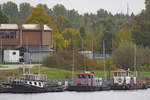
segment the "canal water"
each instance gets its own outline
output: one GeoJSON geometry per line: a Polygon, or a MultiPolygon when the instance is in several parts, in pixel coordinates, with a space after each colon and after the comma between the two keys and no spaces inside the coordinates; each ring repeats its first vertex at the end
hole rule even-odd
{"type": "Polygon", "coordinates": [[[123,91],[107,91],[91,92],[63,92],[55,93],[57,92],[50,93],[46,93],[30,94],[12,94],[4,93],[0,94],[0,100],[150,100],[150,89],[146,89],[148,90],[139,90],[123,91]]]}

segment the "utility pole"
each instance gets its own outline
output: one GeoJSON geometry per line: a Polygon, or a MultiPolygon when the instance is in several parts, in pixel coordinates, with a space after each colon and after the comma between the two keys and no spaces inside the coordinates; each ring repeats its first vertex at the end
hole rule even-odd
{"type": "Polygon", "coordinates": [[[73,49],[73,58],[72,69],[72,79],[73,81],[73,77],[74,69],[74,47],[73,49]]]}
{"type": "Polygon", "coordinates": [[[92,60],[94,57],[94,43],[92,39],[92,60]]]}
{"type": "Polygon", "coordinates": [[[2,45],[2,38],[1,41],[1,65],[3,61],[2,62],[3,56],[2,45]]]}
{"type": "Polygon", "coordinates": [[[105,54],[105,40],[103,40],[103,54],[104,66],[104,78],[106,81],[106,64],[105,57],[106,59],[105,54]]]}
{"type": "Polygon", "coordinates": [[[39,55],[38,55],[39,57],[38,61],[39,59],[39,76],[40,74],[40,52],[41,46],[39,46],[39,55]]]}
{"type": "Polygon", "coordinates": [[[136,46],[135,44],[134,53],[134,67],[135,75],[137,76],[136,63],[136,46]]]}

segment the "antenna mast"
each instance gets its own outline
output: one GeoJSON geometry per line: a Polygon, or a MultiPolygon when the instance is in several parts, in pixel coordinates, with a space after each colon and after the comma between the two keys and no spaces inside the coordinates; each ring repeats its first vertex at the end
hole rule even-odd
{"type": "Polygon", "coordinates": [[[105,40],[103,40],[103,52],[104,64],[104,77],[106,81],[106,64],[105,57],[106,59],[105,54],[105,40]]]}
{"type": "Polygon", "coordinates": [[[134,53],[135,53],[134,56],[134,67],[135,75],[137,76],[136,63],[136,53],[137,49],[136,51],[136,46],[135,44],[134,53]]]}
{"type": "Polygon", "coordinates": [[[73,50],[73,58],[72,69],[72,79],[73,79],[74,67],[74,47],[73,50]]]}
{"type": "Polygon", "coordinates": [[[127,9],[126,22],[127,28],[129,28],[129,4],[127,2],[127,9]]]}

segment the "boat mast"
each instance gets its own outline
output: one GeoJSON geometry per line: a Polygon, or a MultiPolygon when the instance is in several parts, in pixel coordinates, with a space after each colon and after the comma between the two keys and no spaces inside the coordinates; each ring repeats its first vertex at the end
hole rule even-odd
{"type": "Polygon", "coordinates": [[[39,61],[39,72],[38,72],[40,75],[40,50],[41,46],[39,46],[39,55],[38,55],[39,57],[38,61],[39,59],[38,63],[39,61]]]}
{"type": "Polygon", "coordinates": [[[106,59],[105,54],[105,40],[103,40],[103,54],[104,66],[104,78],[106,81],[106,64],[105,57],[106,59]]]}
{"type": "Polygon", "coordinates": [[[136,46],[135,44],[134,53],[134,67],[135,75],[137,76],[136,63],[136,46]]]}
{"type": "Polygon", "coordinates": [[[2,38],[1,41],[1,65],[3,61],[2,62],[3,57],[2,59],[3,55],[2,52],[3,54],[2,50],[3,46],[2,48],[2,38]]]}
{"type": "Polygon", "coordinates": [[[72,79],[73,79],[74,67],[74,47],[73,50],[73,58],[72,69],[72,79]]]}

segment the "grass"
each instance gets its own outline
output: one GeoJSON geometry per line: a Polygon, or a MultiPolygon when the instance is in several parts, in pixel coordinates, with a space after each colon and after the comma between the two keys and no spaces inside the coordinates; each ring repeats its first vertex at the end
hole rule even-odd
{"type": "MultiPolygon", "coordinates": [[[[62,69],[50,68],[42,66],[40,66],[40,73],[44,73],[44,72],[46,73],[48,78],[71,78],[72,74],[72,71],[64,70],[62,69]]],[[[5,78],[5,79],[9,76],[14,76],[12,75],[18,76],[18,77],[22,75],[22,68],[18,68],[20,69],[16,69],[10,70],[0,71],[0,78],[5,78]]],[[[144,72],[140,72],[141,77],[150,77],[150,72],[148,72],[142,71],[144,72]]],[[[102,71],[92,71],[95,72],[96,76],[102,77],[104,76],[104,72],[102,71]]],[[[39,66],[34,66],[36,67],[31,68],[31,73],[38,72],[39,70],[39,66]]],[[[106,72],[107,74],[108,76],[108,71],[106,72]]],[[[82,71],[78,71],[76,72],[80,72],[82,71]]],[[[28,71],[28,69],[25,70],[28,71]]],[[[112,72],[111,75],[112,77],[112,72]]]]}
{"type": "MultiPolygon", "coordinates": [[[[46,72],[48,78],[67,78],[71,76],[72,74],[72,72],[70,71],[61,69],[49,68],[42,66],[40,68],[40,73],[42,73],[46,72]]],[[[39,70],[39,66],[36,66],[32,68],[31,71],[32,72],[38,72],[39,70]]]]}
{"type": "MultiPolygon", "coordinates": [[[[4,65],[19,65],[23,63],[21,62],[4,62],[0,64],[4,65]]],[[[42,63],[35,62],[30,63],[33,64],[40,64],[42,63]]],[[[25,64],[31,64],[29,63],[31,62],[27,63],[25,64]]]]}

